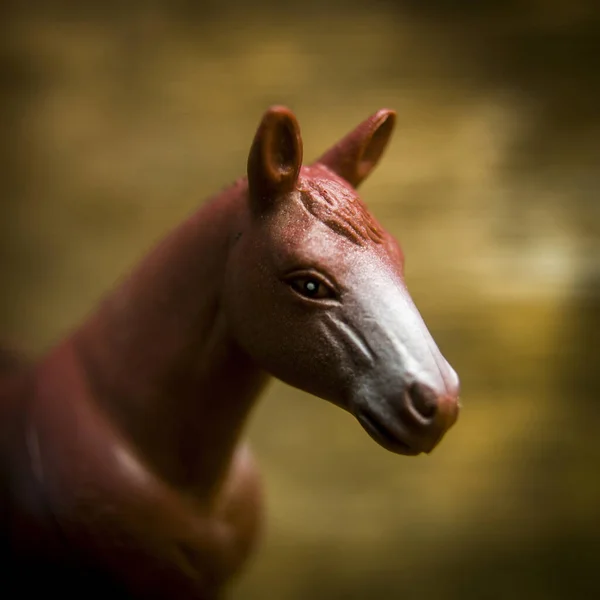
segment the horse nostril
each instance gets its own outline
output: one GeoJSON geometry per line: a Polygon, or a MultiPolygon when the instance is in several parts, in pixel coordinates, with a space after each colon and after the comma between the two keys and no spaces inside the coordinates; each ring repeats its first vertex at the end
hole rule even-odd
{"type": "Polygon", "coordinates": [[[414,381],[410,386],[408,390],[408,398],[416,412],[420,416],[426,419],[430,419],[434,417],[437,411],[438,405],[438,396],[432,389],[425,385],[414,381]]]}

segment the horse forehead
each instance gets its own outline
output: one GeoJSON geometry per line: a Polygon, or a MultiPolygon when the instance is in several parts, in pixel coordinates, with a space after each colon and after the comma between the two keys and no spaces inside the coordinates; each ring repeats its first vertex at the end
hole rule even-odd
{"type": "Polygon", "coordinates": [[[381,245],[385,243],[386,235],[383,229],[370,212],[354,188],[324,168],[318,169],[314,167],[300,179],[298,186],[299,199],[306,210],[314,217],[323,223],[337,234],[342,236],[357,246],[376,245],[381,245]]]}
{"type": "Polygon", "coordinates": [[[347,282],[363,295],[377,303],[391,294],[405,294],[405,286],[403,278],[393,262],[388,258],[386,253],[357,251],[347,253],[345,257],[345,269],[347,273],[347,282]]]}

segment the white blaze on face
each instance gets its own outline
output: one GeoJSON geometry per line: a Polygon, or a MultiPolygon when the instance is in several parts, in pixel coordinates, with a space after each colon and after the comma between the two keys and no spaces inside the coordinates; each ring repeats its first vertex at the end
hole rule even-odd
{"type": "Polygon", "coordinates": [[[354,329],[359,330],[376,361],[375,370],[379,373],[379,377],[400,388],[416,381],[427,386],[440,396],[445,395],[458,386],[458,376],[442,355],[411,298],[404,282],[390,268],[373,256],[364,254],[353,257],[352,274],[347,284],[348,292],[344,301],[354,329]]]}

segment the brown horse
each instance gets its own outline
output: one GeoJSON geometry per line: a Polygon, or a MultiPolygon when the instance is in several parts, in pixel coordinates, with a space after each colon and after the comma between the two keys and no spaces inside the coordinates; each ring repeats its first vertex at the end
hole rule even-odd
{"type": "Polygon", "coordinates": [[[63,595],[96,592],[124,598],[215,598],[253,550],[261,524],[261,487],[255,464],[242,438],[243,426],[270,375],[329,401],[352,413],[372,438],[391,451],[410,456],[431,451],[458,416],[458,378],[439,351],[410,298],[403,279],[403,256],[399,245],[372,217],[355,191],[379,161],[392,133],[396,114],[383,109],[367,119],[313,164],[302,168],[302,144],[297,120],[287,108],[273,107],[265,113],[250,150],[246,177],[216,196],[157,245],[131,274],[107,296],[88,320],[33,366],[7,358],[0,386],[0,501],[4,573],[18,581],[21,594],[32,578],[63,595]]]}

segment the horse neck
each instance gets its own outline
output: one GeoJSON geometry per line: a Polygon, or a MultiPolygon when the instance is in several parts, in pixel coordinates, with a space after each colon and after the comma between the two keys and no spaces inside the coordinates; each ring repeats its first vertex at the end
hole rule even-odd
{"type": "Polygon", "coordinates": [[[228,335],[227,324],[219,301],[231,242],[248,211],[245,186],[237,184],[210,202],[163,240],[116,290],[105,299],[97,313],[75,334],[74,344],[88,376],[94,399],[106,412],[120,430],[136,447],[150,468],[174,485],[185,487],[193,486],[198,494],[211,495],[225,475],[242,428],[254,401],[265,381],[265,376],[228,335]]]}

